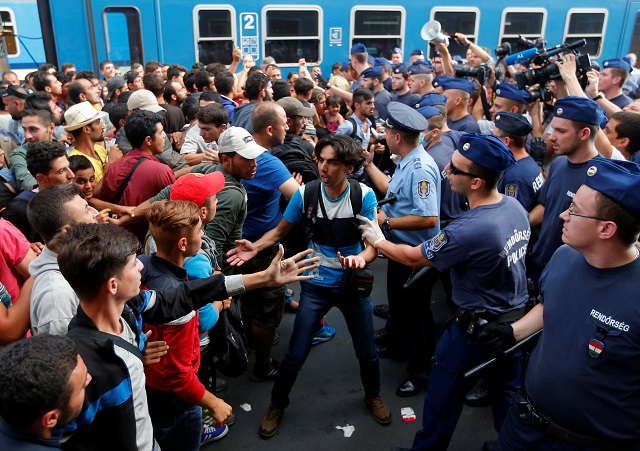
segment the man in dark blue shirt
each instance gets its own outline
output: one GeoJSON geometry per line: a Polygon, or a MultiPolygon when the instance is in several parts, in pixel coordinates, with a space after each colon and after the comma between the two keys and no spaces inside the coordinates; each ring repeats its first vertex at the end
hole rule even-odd
{"type": "MultiPolygon", "coordinates": [[[[509,323],[522,316],[527,295],[524,259],[530,234],[527,213],[517,201],[501,194],[496,189],[499,178],[515,161],[509,150],[497,137],[477,134],[464,134],[460,139],[458,148],[446,168],[453,190],[468,197],[471,210],[452,222],[435,237],[415,247],[388,242],[375,221],[360,217],[366,224],[361,227],[365,239],[391,259],[413,267],[432,266],[441,271],[451,270],[451,279],[453,283],[453,300],[458,308],[454,320],[448,322],[436,349],[425,400],[422,429],[415,436],[413,449],[446,450],[462,410],[463,398],[472,381],[465,381],[464,372],[486,359],[492,349],[478,340],[477,332],[482,323],[509,323]]],[[[511,403],[511,394],[520,388],[520,366],[518,358],[506,358],[485,374],[493,392],[494,426],[499,431],[511,403]]]]}

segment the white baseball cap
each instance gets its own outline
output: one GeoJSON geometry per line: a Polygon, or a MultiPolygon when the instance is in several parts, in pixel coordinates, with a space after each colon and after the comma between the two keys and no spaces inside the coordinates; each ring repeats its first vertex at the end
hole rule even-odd
{"type": "Polygon", "coordinates": [[[218,142],[218,149],[219,153],[229,153],[234,152],[247,159],[254,159],[268,150],[256,143],[252,135],[245,129],[241,127],[232,127],[227,128],[219,137],[218,142]]]}

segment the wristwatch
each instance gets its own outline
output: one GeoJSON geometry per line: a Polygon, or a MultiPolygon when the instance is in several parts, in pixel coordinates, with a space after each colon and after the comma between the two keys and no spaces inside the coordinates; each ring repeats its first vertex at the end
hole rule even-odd
{"type": "Polygon", "coordinates": [[[603,98],[604,98],[604,94],[601,92],[599,92],[598,95],[597,95],[592,99],[595,101],[599,100],[603,98]]]}
{"type": "Polygon", "coordinates": [[[383,231],[389,231],[391,230],[390,221],[390,217],[388,217],[384,219],[384,220],[381,227],[383,231]]]}

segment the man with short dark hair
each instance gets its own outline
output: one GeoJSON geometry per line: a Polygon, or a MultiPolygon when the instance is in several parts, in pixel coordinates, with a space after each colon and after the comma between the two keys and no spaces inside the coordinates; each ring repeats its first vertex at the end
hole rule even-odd
{"type": "Polygon", "coordinates": [[[639,163],[640,161],[640,128],[640,114],[628,111],[621,111],[615,113],[611,116],[604,129],[605,134],[612,146],[621,152],[626,159],[639,163]]]}
{"type": "Polygon", "coordinates": [[[216,74],[214,82],[216,90],[222,98],[222,104],[228,112],[229,118],[229,123],[233,125],[233,117],[237,104],[232,100],[235,90],[234,86],[235,82],[233,75],[227,72],[216,74]]]}
{"type": "Polygon", "coordinates": [[[8,128],[7,132],[16,146],[22,145],[24,141],[24,130],[22,126],[21,115],[24,110],[25,99],[29,96],[26,89],[18,85],[9,85],[2,96],[2,100],[7,111],[11,116],[11,119],[8,124],[8,128]]]}
{"type": "Polygon", "coordinates": [[[70,168],[65,147],[62,143],[50,141],[40,141],[30,147],[26,157],[27,167],[30,173],[34,174],[37,184],[33,190],[25,191],[12,200],[2,214],[3,218],[14,224],[25,236],[32,243],[40,242],[41,238],[29,223],[27,216],[27,204],[38,192],[58,184],[72,184],[74,175],[70,168]]]}
{"type": "Polygon", "coordinates": [[[60,436],[58,431],[69,423],[80,413],[85,397],[85,389],[92,378],[73,341],[66,337],[46,335],[22,340],[8,346],[0,351],[0,372],[3,376],[4,383],[12,389],[1,390],[0,399],[0,448],[4,450],[21,451],[55,449],[60,449],[60,436]]]}
{"type": "Polygon", "coordinates": [[[241,127],[253,134],[253,129],[251,125],[251,117],[255,108],[260,102],[272,100],[273,92],[272,83],[268,75],[260,71],[255,71],[248,75],[246,79],[244,90],[245,97],[249,100],[249,103],[243,104],[236,108],[234,115],[234,126],[241,127]]]}
{"type": "MultiPolygon", "coordinates": [[[[139,326],[143,320],[150,324],[162,324],[178,318],[212,301],[225,299],[259,287],[276,286],[310,278],[299,274],[317,267],[317,259],[307,259],[298,263],[295,259],[281,260],[282,250],[266,271],[242,276],[218,276],[188,281],[174,288],[163,291],[140,290],[142,264],[135,255],[140,243],[134,235],[119,227],[109,224],[80,224],[58,239],[60,270],[81,299],[78,313],[69,326],[69,336],[75,341],[80,353],[94,377],[93,382],[87,389],[82,411],[78,419],[64,431],[73,434],[65,444],[65,449],[116,449],[126,451],[156,449],[144,386],[143,365],[140,354],[146,348],[147,338],[139,326]],[[127,390],[116,390],[124,386],[127,390]]],[[[216,413],[215,421],[219,425],[230,412],[230,408],[216,413]]],[[[309,253],[296,255],[300,261],[309,253]]]]}
{"type": "Polygon", "coordinates": [[[24,144],[12,151],[10,157],[11,169],[22,191],[29,191],[37,182],[33,174],[29,172],[26,162],[26,156],[30,147],[38,142],[52,140],[55,127],[55,120],[52,113],[48,110],[24,110],[21,115],[25,141],[24,144]]]}
{"type": "Polygon", "coordinates": [[[305,212],[310,208],[305,203],[306,189],[317,189],[321,209],[316,210],[314,231],[309,247],[315,255],[322,257],[322,266],[311,274],[314,278],[302,284],[302,291],[294,328],[287,353],[276,374],[270,404],[260,424],[259,434],[264,440],[273,437],[277,431],[285,410],[289,403],[289,395],[300,370],[310,351],[318,323],[333,306],[338,307],[342,312],[352,336],[353,345],[360,365],[360,373],[365,395],[364,400],[376,422],[388,426],[391,422],[391,412],[380,395],[380,379],[378,358],[374,343],[371,299],[367,296],[360,298],[339,293],[339,289],[345,268],[363,268],[378,256],[371,245],[366,246],[353,222],[354,218],[351,190],[360,189],[362,217],[375,218],[376,201],[374,192],[358,182],[350,183],[347,178],[348,174],[354,172],[363,161],[359,146],[348,137],[337,135],[328,135],[319,142],[315,150],[322,182],[304,185],[295,192],[282,219],[276,228],[268,232],[253,243],[246,240],[239,241],[241,246],[229,252],[231,264],[243,264],[285,237],[296,224],[304,220],[305,212]]]}
{"type": "Polygon", "coordinates": [[[184,66],[173,64],[167,70],[167,81],[180,83],[184,88],[183,78],[187,70],[184,66]]]}
{"type": "Polygon", "coordinates": [[[182,130],[185,124],[185,118],[181,109],[175,106],[170,105],[165,102],[164,94],[165,92],[165,79],[160,75],[153,73],[144,75],[143,82],[146,90],[149,90],[156,98],[158,104],[166,111],[165,115],[166,119],[163,124],[166,133],[169,135],[182,130]]]}
{"type": "Polygon", "coordinates": [[[181,149],[181,154],[191,167],[204,162],[218,162],[217,151],[217,141],[220,135],[228,126],[229,118],[227,110],[220,104],[209,102],[201,102],[202,106],[196,114],[197,123],[187,131],[187,135],[184,143],[181,149]],[[197,137],[193,136],[197,133],[197,137]]]}
{"type": "Polygon", "coordinates": [[[312,92],[314,85],[313,81],[307,78],[299,77],[301,78],[296,79],[293,85],[296,98],[302,101],[309,102],[310,98],[311,98],[312,92]]]}
{"type": "Polygon", "coordinates": [[[34,285],[32,290],[30,312],[31,332],[34,336],[43,334],[64,335],[68,332],[68,324],[76,313],[79,302],[78,297],[64,277],[60,274],[57,256],[57,249],[49,244],[55,235],[78,223],[95,223],[98,212],[88,204],[76,184],[55,186],[37,193],[27,207],[27,217],[32,227],[42,238],[45,244],[40,254],[29,267],[30,276],[34,279],[34,285]]]}
{"type": "Polygon", "coordinates": [[[369,149],[371,134],[371,128],[373,126],[372,118],[374,114],[375,108],[374,96],[371,90],[364,88],[360,88],[353,92],[353,105],[352,103],[353,114],[349,120],[345,120],[338,128],[336,133],[350,136],[361,144],[362,148],[369,149]]]}
{"type": "MultiPolygon", "coordinates": [[[[138,205],[158,193],[161,189],[175,181],[174,174],[168,166],[158,161],[156,156],[164,150],[165,135],[161,123],[161,117],[157,114],[144,110],[138,110],[131,113],[125,122],[124,130],[133,150],[129,151],[124,157],[112,163],[107,169],[102,184],[100,195],[101,200],[120,205],[138,205]]],[[[143,241],[148,227],[147,221],[140,221],[128,227],[143,241]]]]}
{"type": "Polygon", "coordinates": [[[411,107],[415,107],[415,105],[420,99],[420,94],[411,92],[408,81],[410,79],[409,66],[405,64],[398,64],[392,71],[392,88],[394,92],[390,101],[396,101],[411,107]]]}
{"type": "Polygon", "coordinates": [[[100,95],[101,93],[93,86],[92,82],[84,78],[77,78],[69,85],[68,89],[67,104],[70,106],[85,101],[89,101],[96,110],[100,110],[102,106],[100,95]]]}
{"type": "Polygon", "coordinates": [[[384,88],[383,81],[383,74],[384,68],[380,66],[373,66],[362,71],[362,86],[367,89],[371,90],[374,94],[375,110],[373,119],[377,122],[378,119],[387,120],[387,105],[391,100],[391,94],[384,88]]]}
{"type": "Polygon", "coordinates": [[[106,60],[101,62],[99,67],[102,74],[105,83],[107,82],[116,75],[116,70],[115,66],[113,62],[108,60],[106,60]]]}
{"type": "Polygon", "coordinates": [[[167,81],[165,85],[164,98],[165,104],[177,107],[180,107],[182,103],[186,97],[188,93],[184,85],[177,81],[167,81]]]}

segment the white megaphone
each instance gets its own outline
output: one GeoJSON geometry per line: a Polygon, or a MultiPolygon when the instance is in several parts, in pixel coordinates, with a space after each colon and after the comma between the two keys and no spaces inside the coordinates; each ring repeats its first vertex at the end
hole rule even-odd
{"type": "Polygon", "coordinates": [[[425,41],[439,43],[448,43],[448,37],[441,30],[441,25],[437,20],[427,22],[422,28],[421,31],[421,36],[425,41]]]}

